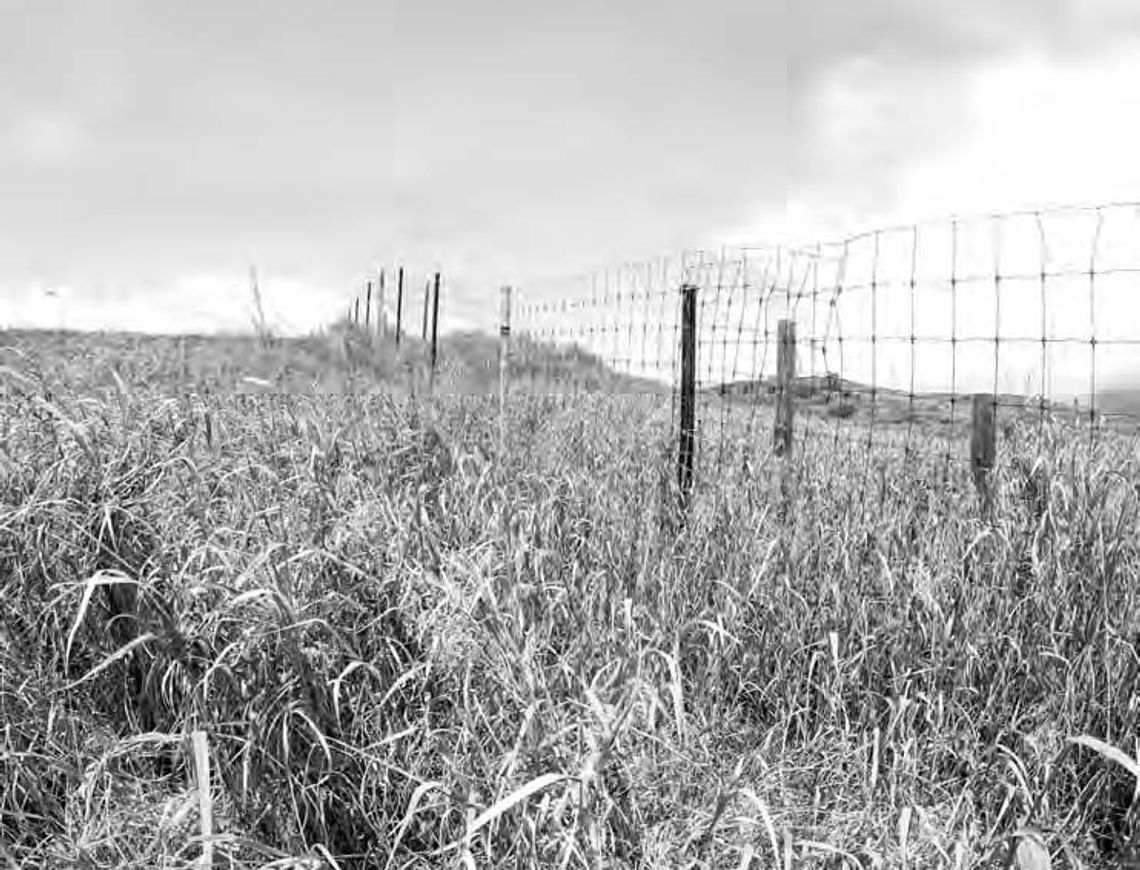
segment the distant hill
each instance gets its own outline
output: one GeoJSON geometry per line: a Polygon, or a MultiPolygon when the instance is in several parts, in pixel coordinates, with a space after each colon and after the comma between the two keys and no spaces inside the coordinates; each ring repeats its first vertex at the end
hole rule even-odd
{"type": "MultiPolygon", "coordinates": [[[[946,392],[916,393],[912,399],[908,391],[883,387],[877,387],[832,375],[801,376],[792,381],[798,413],[862,421],[870,420],[873,411],[876,424],[922,424],[942,426],[952,423],[966,425],[971,418],[972,398],[967,394],[959,394],[956,399],[946,392]]],[[[709,387],[706,393],[711,396],[719,396],[731,402],[774,404],[778,385],[773,377],[753,380],[739,380],[709,387]]],[[[1107,421],[1124,428],[1140,426],[1140,388],[1103,391],[1097,397],[1097,409],[1103,413],[1129,416],[1107,421]]],[[[1016,394],[998,394],[999,416],[1017,416],[1030,421],[1040,415],[1040,407],[1035,399],[1016,394]]],[[[1063,418],[1071,417],[1073,405],[1067,401],[1046,404],[1047,410],[1063,418]]]]}
{"type": "Polygon", "coordinates": [[[1105,413],[1130,415],[1140,420],[1140,386],[1130,388],[1118,388],[1103,390],[1098,394],[1098,404],[1105,413]]]}

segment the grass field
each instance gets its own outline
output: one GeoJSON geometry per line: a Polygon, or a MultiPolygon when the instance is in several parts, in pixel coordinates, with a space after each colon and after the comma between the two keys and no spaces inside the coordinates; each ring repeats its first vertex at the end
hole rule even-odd
{"type": "Polygon", "coordinates": [[[1132,443],[1108,437],[1097,444],[1013,421],[1003,439],[994,522],[981,519],[965,467],[888,463],[810,440],[786,470],[748,455],[721,477],[700,473],[688,523],[675,517],[668,393],[616,394],[625,384],[591,362],[521,346],[505,447],[500,453],[494,341],[469,336],[447,345],[435,398],[424,398],[423,348],[411,342],[399,353],[350,332],[299,341],[0,333],[0,867],[194,867],[203,849],[188,735],[203,730],[209,749],[216,867],[819,867],[1047,867],[1123,867],[1139,852],[1136,760],[1140,720],[1140,471],[1132,443]],[[567,399],[542,397],[540,378],[559,366],[606,392],[567,399]]]}

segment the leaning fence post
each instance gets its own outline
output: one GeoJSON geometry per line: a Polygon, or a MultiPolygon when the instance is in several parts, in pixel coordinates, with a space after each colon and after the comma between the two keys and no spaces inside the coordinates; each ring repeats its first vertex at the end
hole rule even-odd
{"type": "Polygon", "coordinates": [[[987,519],[992,517],[994,496],[993,487],[993,470],[996,454],[996,398],[993,394],[979,393],[973,395],[971,442],[971,465],[975,486],[978,492],[983,516],[987,519]]]}
{"type": "Polygon", "coordinates": [[[780,320],[778,324],[777,393],[777,403],[773,445],[775,456],[791,456],[793,445],[794,419],[794,389],[796,350],[796,339],[795,322],[791,320],[780,320]]]}
{"type": "Polygon", "coordinates": [[[506,422],[507,402],[507,385],[510,345],[511,301],[512,291],[510,286],[503,286],[501,290],[501,306],[499,360],[500,418],[500,441],[499,450],[500,462],[505,455],[506,422]]]}
{"type": "Polygon", "coordinates": [[[695,448],[696,328],[698,286],[684,283],[681,288],[682,299],[681,310],[681,373],[680,396],[680,425],[678,459],[678,479],[681,513],[687,512],[691,497],[695,448]]]}

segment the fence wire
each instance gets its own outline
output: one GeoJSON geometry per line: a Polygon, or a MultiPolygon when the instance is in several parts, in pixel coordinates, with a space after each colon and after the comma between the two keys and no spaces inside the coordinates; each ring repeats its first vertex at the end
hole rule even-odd
{"type": "Polygon", "coordinates": [[[735,247],[682,254],[603,270],[594,275],[523,289],[513,315],[518,359],[511,370],[534,390],[566,397],[596,391],[659,394],[676,409],[680,358],[680,287],[697,286],[697,382],[701,465],[718,468],[750,458],[769,441],[776,403],[777,324],[791,320],[796,331],[795,439],[798,446],[826,438],[837,446],[879,448],[956,462],[969,461],[970,404],[977,393],[992,395],[1000,427],[1039,432],[1048,420],[1078,427],[1094,440],[1106,430],[1136,435],[1140,410],[1140,305],[1132,287],[1140,270],[1140,203],[1115,204],[1005,213],[881,229],[810,246],[735,247]]]}

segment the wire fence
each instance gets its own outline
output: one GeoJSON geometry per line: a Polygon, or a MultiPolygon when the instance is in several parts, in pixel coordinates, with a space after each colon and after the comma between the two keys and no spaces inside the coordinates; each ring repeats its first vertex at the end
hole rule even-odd
{"type": "Polygon", "coordinates": [[[682,287],[695,295],[694,335],[697,447],[701,462],[722,466],[773,428],[783,392],[791,391],[796,413],[789,420],[797,445],[817,438],[970,462],[975,396],[987,396],[998,427],[1059,421],[1089,431],[1090,443],[1105,430],[1135,434],[1140,412],[1140,299],[1134,291],[1140,269],[1140,203],[1004,213],[876,230],[837,241],[797,247],[728,247],[612,267],[595,274],[520,291],[511,316],[522,341],[555,348],[533,356],[547,369],[533,378],[565,396],[595,391],[658,393],[671,403],[673,424],[678,426],[685,324],[682,287]],[[793,344],[783,382],[777,363],[781,322],[793,344]]]}
{"type": "Polygon", "coordinates": [[[428,274],[424,280],[413,277],[412,272],[401,265],[393,269],[382,268],[363,279],[348,304],[344,323],[384,338],[390,335],[398,347],[405,335],[419,336],[422,341],[438,342],[438,323],[442,276],[438,271],[428,274]],[[417,306],[420,317],[415,317],[417,306]],[[422,304],[420,300],[422,286],[422,304]]]}

